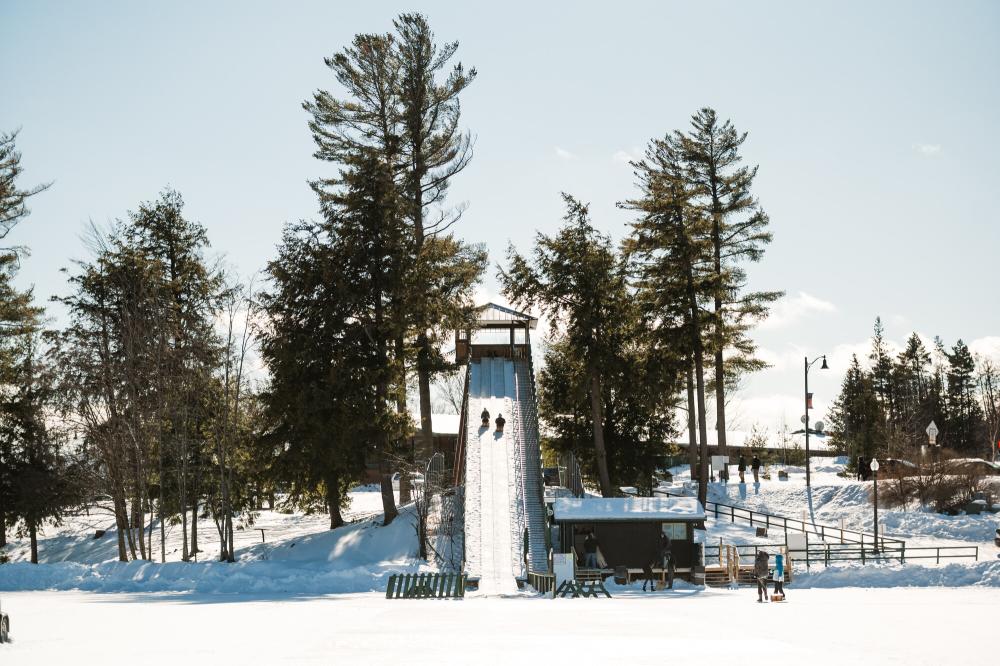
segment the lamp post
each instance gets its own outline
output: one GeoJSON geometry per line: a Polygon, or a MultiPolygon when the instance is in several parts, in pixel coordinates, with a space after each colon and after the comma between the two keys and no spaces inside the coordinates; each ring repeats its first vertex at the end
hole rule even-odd
{"type": "Polygon", "coordinates": [[[829,369],[825,354],[809,362],[808,357],[804,357],[804,374],[805,396],[805,420],[804,424],[805,436],[806,478],[807,489],[811,486],[810,466],[809,429],[809,410],[811,406],[811,395],[808,389],[808,375],[810,367],[818,361],[822,359],[821,370],[829,369]]]}
{"type": "Polygon", "coordinates": [[[870,468],[873,473],[874,505],[874,554],[879,555],[878,512],[877,475],[879,464],[876,458],[873,457],[870,464],[870,468]]]}

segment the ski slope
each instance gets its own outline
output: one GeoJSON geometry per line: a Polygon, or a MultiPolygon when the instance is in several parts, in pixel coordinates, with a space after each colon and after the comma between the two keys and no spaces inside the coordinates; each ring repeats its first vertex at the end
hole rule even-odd
{"type": "Polygon", "coordinates": [[[519,487],[517,476],[518,462],[512,437],[513,427],[513,403],[515,392],[515,375],[513,363],[502,359],[484,359],[470,364],[470,376],[467,423],[465,536],[466,550],[466,569],[471,578],[479,578],[479,594],[487,596],[517,594],[516,578],[525,575],[520,560],[523,515],[518,521],[519,487]],[[507,421],[504,433],[496,433],[493,421],[501,413],[507,421]],[[481,424],[480,415],[484,408],[490,412],[490,425],[484,428],[481,424]]]}

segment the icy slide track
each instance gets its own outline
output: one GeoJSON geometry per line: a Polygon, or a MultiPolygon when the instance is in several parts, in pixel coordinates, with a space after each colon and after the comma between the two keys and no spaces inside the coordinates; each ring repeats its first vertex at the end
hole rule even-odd
{"type": "MultiPolygon", "coordinates": [[[[536,513],[531,501],[525,503],[525,495],[537,494],[538,463],[526,463],[527,451],[537,451],[537,426],[534,422],[533,390],[528,384],[526,368],[518,368],[508,359],[485,358],[470,363],[466,450],[465,548],[466,570],[470,577],[479,579],[480,594],[499,595],[516,592],[516,578],[526,577],[522,556],[524,529],[530,524],[532,534],[539,534],[536,513]],[[507,423],[503,435],[495,432],[494,419],[502,413],[507,423]],[[483,407],[490,412],[490,425],[483,429],[480,417],[483,407]]],[[[532,558],[543,554],[544,546],[536,543],[538,537],[532,536],[532,558]]]]}

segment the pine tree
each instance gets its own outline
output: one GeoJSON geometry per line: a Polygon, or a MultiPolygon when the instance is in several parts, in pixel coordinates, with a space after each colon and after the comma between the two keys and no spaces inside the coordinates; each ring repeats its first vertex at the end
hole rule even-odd
{"type": "MultiPolygon", "coordinates": [[[[393,343],[393,353],[400,358],[408,358],[409,340],[413,338],[420,408],[421,456],[430,457],[433,444],[430,385],[436,375],[454,369],[440,355],[438,338],[442,332],[465,328],[474,320],[473,291],[485,268],[485,253],[481,248],[469,247],[445,232],[460,219],[460,212],[447,212],[442,208],[451,179],[465,168],[471,158],[470,136],[459,129],[460,113],[459,96],[475,77],[475,70],[449,64],[457,51],[457,42],[438,45],[425,17],[418,14],[401,14],[394,23],[395,34],[356,36],[351,46],[325,61],[347,93],[341,100],[322,90],[303,106],[313,116],[310,125],[317,147],[316,158],[346,164],[357,151],[375,150],[392,171],[404,203],[404,213],[410,221],[412,241],[406,307],[397,310],[406,319],[395,326],[405,332],[393,343]]],[[[323,190],[341,184],[337,178],[318,182],[323,190]]],[[[398,407],[405,410],[405,398],[398,407]]]]}
{"type": "Polygon", "coordinates": [[[982,412],[976,396],[975,361],[967,345],[960,338],[947,356],[948,361],[947,378],[948,434],[948,446],[958,451],[975,451],[981,439],[980,432],[982,428],[982,412]]]}
{"type": "Polygon", "coordinates": [[[828,430],[831,436],[831,444],[836,450],[849,456],[849,464],[852,468],[859,456],[869,459],[877,455],[882,455],[886,449],[885,416],[877,397],[872,376],[862,369],[856,356],[854,356],[843,381],[840,394],[834,402],[828,415],[828,430]]]}
{"type": "Polygon", "coordinates": [[[27,206],[27,199],[47,189],[51,184],[42,184],[26,189],[20,189],[18,180],[23,171],[21,164],[21,155],[16,148],[16,140],[18,132],[0,133],[0,239],[5,238],[18,222],[27,217],[30,212],[27,206]]]}
{"type": "Polygon", "coordinates": [[[881,409],[886,419],[886,434],[889,447],[888,454],[892,455],[896,443],[895,426],[897,419],[895,399],[894,367],[884,335],[884,329],[880,317],[877,317],[874,326],[874,334],[872,340],[872,347],[869,357],[872,368],[871,374],[875,393],[879,401],[881,409]]]}
{"type": "Polygon", "coordinates": [[[298,486],[300,495],[323,484],[331,512],[331,528],[343,523],[339,513],[342,485],[359,477],[366,455],[374,455],[379,460],[386,525],[396,517],[388,462],[409,429],[409,415],[398,409],[405,386],[404,357],[396,354],[393,345],[404,334],[398,327],[405,322],[398,309],[407,307],[406,292],[412,242],[392,172],[375,150],[363,150],[353,157],[338,189],[323,189],[323,221],[288,227],[278,258],[268,266],[274,289],[261,297],[270,325],[264,335],[262,351],[273,378],[265,398],[275,429],[268,441],[285,446],[287,455],[279,455],[275,470],[298,486]],[[301,405],[318,403],[324,407],[304,410],[301,405]]]}
{"type": "Polygon", "coordinates": [[[706,325],[711,328],[710,343],[713,357],[716,422],[720,455],[727,455],[726,422],[726,390],[743,374],[763,369],[767,365],[755,357],[756,346],[747,334],[752,326],[767,316],[770,305],[784,294],[778,291],[747,291],[747,276],[742,264],[759,261],[773,236],[768,229],[769,219],[751,192],[758,168],[743,166],[739,151],[748,134],[738,132],[730,121],[721,122],[712,108],[702,108],[692,116],[690,133],[676,136],[683,148],[688,175],[696,189],[696,202],[711,225],[712,265],[714,280],[710,318],[706,317],[706,325]]]}
{"type": "Polygon", "coordinates": [[[564,389],[588,397],[594,460],[602,496],[613,496],[605,433],[607,406],[605,399],[605,375],[613,372],[618,351],[622,346],[622,323],[628,320],[624,313],[629,303],[626,265],[612,246],[610,239],[597,231],[590,222],[588,207],[568,194],[562,194],[566,206],[565,223],[554,237],[537,233],[532,254],[525,258],[510,245],[507,255],[507,269],[500,274],[500,281],[505,294],[515,306],[539,309],[550,317],[553,325],[552,335],[562,338],[579,366],[574,384],[564,389]]]}
{"type": "Polygon", "coordinates": [[[895,419],[897,438],[908,451],[913,451],[926,442],[925,429],[936,416],[932,411],[930,404],[930,355],[917,334],[913,333],[908,339],[905,348],[898,356],[893,372],[893,382],[896,388],[895,397],[896,412],[895,419]]]}
{"type": "MultiPolygon", "coordinates": [[[[17,369],[19,365],[18,350],[24,335],[31,335],[37,328],[41,310],[33,305],[31,292],[18,290],[12,283],[20,265],[21,248],[0,248],[0,385],[16,387],[17,369]]],[[[6,238],[13,228],[30,213],[26,203],[29,198],[47,189],[50,184],[44,184],[22,190],[18,181],[23,172],[21,165],[21,155],[16,148],[17,131],[9,133],[0,133],[0,239],[6,238]]],[[[11,464],[13,452],[0,444],[0,548],[6,544],[6,528],[8,523],[14,480],[11,464]]]]}
{"type": "Polygon", "coordinates": [[[708,455],[705,369],[707,322],[711,316],[705,313],[703,304],[711,298],[718,281],[714,272],[713,249],[711,237],[712,222],[695,203],[697,189],[690,183],[683,159],[682,142],[675,136],[668,135],[664,139],[652,141],[647,149],[645,160],[633,163],[641,196],[621,205],[640,214],[627,245],[638,278],[639,298],[644,305],[646,319],[654,324],[659,347],[675,350],[686,359],[691,460],[693,465],[695,448],[694,433],[697,426],[699,501],[706,501],[708,478],[708,455]]]}
{"type": "Polygon", "coordinates": [[[59,525],[64,510],[76,497],[68,460],[56,433],[45,420],[52,401],[52,377],[38,353],[39,334],[29,334],[22,337],[22,355],[16,393],[3,402],[3,409],[0,418],[0,440],[9,457],[5,461],[11,472],[11,512],[19,521],[18,536],[28,536],[30,543],[30,562],[38,564],[38,532],[45,523],[59,525]]]}
{"type": "MultiPolygon", "coordinates": [[[[163,282],[156,287],[162,301],[161,324],[167,342],[161,376],[167,381],[159,388],[167,394],[167,403],[172,407],[165,415],[168,426],[161,442],[176,458],[179,507],[182,525],[182,558],[185,562],[197,553],[197,521],[201,478],[208,445],[204,435],[207,415],[198,413],[202,404],[199,395],[208,384],[210,375],[220,363],[220,341],[215,330],[215,316],[223,289],[223,275],[219,269],[209,264],[205,254],[210,246],[204,226],[183,216],[184,203],[180,194],[169,189],[162,192],[158,201],[142,203],[137,211],[130,213],[130,223],[127,228],[127,242],[151,262],[159,266],[163,282]]],[[[149,339],[150,348],[156,348],[155,340],[149,339]]]]}

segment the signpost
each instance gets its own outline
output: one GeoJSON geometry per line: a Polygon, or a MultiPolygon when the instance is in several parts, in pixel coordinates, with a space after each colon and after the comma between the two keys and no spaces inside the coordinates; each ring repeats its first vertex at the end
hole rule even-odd
{"type": "Polygon", "coordinates": [[[875,543],[874,552],[875,556],[879,554],[879,541],[878,514],[877,473],[879,468],[879,464],[876,458],[873,457],[870,464],[870,468],[873,473],[874,503],[874,539],[875,543]]]}
{"type": "Polygon", "coordinates": [[[930,445],[932,446],[936,445],[936,438],[939,433],[939,429],[933,421],[933,419],[926,429],[930,445]]]}

